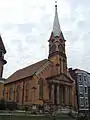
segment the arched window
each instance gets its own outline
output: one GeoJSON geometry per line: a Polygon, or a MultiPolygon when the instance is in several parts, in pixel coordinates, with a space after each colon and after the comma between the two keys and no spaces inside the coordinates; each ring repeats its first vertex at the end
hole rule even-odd
{"type": "Polygon", "coordinates": [[[25,101],[27,102],[29,98],[29,84],[27,82],[25,89],[25,101]]]}
{"type": "Polygon", "coordinates": [[[10,88],[9,91],[9,100],[13,99],[12,98],[13,88],[10,88]]]}
{"type": "Polygon", "coordinates": [[[16,91],[14,87],[13,94],[13,99],[15,102],[15,97],[16,91]]]}
{"type": "Polygon", "coordinates": [[[39,82],[39,99],[43,99],[43,79],[40,79],[39,82]]]}
{"type": "Polygon", "coordinates": [[[16,91],[16,102],[19,102],[20,96],[20,85],[18,85],[16,91]]]}
{"type": "Polygon", "coordinates": [[[2,95],[4,97],[5,97],[6,91],[5,87],[2,92],[3,92],[2,95]]]}

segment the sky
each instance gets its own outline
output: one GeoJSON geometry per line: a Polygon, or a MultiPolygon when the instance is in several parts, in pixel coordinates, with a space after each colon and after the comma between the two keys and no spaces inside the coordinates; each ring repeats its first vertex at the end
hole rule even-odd
{"type": "MultiPolygon", "coordinates": [[[[51,34],[53,26],[54,15],[55,11],[54,12],[55,1],[53,0],[0,0],[0,33],[2,37],[4,44],[6,48],[7,52],[5,55],[5,59],[7,60],[7,64],[4,67],[4,72],[3,77],[7,78],[8,77],[17,70],[23,68],[48,57],[48,40],[51,34]]],[[[90,1],[85,2],[85,0],[57,0],[58,8],[58,13],[61,29],[66,40],[66,50],[68,65],[68,67],[77,68],[79,68],[87,71],[90,72],[90,66],[89,68],[90,62],[90,46],[89,48],[90,42],[90,1]]]]}

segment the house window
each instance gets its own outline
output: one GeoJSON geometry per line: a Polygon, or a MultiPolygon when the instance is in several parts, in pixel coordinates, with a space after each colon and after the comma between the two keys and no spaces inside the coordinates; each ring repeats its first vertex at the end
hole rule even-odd
{"type": "Polygon", "coordinates": [[[88,98],[85,98],[85,104],[88,108],[88,98]]]}
{"type": "Polygon", "coordinates": [[[41,78],[39,81],[39,99],[43,99],[43,80],[41,78]]]}
{"type": "Polygon", "coordinates": [[[84,92],[87,93],[88,93],[87,88],[88,87],[84,87],[84,92]]]}
{"type": "Polygon", "coordinates": [[[79,85],[79,93],[82,94],[83,94],[83,86],[79,85]]]}
{"type": "Polygon", "coordinates": [[[78,79],[80,83],[82,80],[82,76],[80,75],[78,75],[78,79]]]}
{"type": "Polygon", "coordinates": [[[87,81],[87,77],[85,75],[84,77],[84,81],[86,82],[87,81]]]}
{"type": "Polygon", "coordinates": [[[84,98],[82,97],[80,97],[80,106],[84,106],[84,98]]]}
{"type": "Polygon", "coordinates": [[[83,97],[85,95],[81,94],[80,93],[80,97],[83,97]]]}
{"type": "Polygon", "coordinates": [[[84,76],[84,83],[86,86],[88,81],[87,80],[87,76],[84,76]]]}

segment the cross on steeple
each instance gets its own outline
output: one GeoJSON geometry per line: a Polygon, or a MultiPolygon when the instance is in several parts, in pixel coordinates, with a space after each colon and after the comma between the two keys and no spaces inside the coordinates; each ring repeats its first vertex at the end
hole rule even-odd
{"type": "Polygon", "coordinates": [[[57,1],[55,1],[55,5],[57,8],[57,1]]]}
{"type": "Polygon", "coordinates": [[[61,31],[59,22],[57,10],[57,1],[55,1],[55,14],[53,26],[53,31],[52,31],[54,36],[57,37],[55,36],[60,36],[61,31]]]}

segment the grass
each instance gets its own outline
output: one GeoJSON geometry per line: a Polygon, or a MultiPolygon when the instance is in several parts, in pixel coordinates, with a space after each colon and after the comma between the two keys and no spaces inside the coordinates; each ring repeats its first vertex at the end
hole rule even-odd
{"type": "Polygon", "coordinates": [[[40,116],[10,116],[4,115],[6,116],[0,116],[0,120],[50,120],[50,117],[44,116],[46,117],[40,116]]]}
{"type": "MultiPolygon", "coordinates": [[[[6,115],[2,115],[1,117],[0,115],[0,120],[53,120],[52,117],[48,116],[14,116],[16,115],[10,116],[6,115]]],[[[74,120],[68,116],[64,115],[60,115],[62,116],[58,116],[57,115],[56,120],[74,120]]]]}

